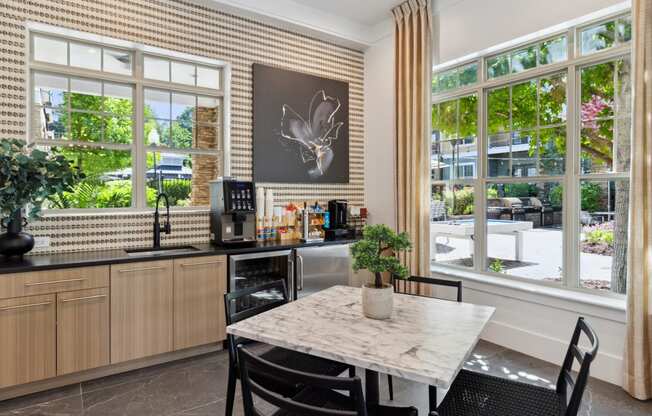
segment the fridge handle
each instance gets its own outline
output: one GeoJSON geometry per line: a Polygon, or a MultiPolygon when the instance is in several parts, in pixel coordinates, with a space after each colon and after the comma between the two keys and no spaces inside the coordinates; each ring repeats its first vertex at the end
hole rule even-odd
{"type": "Polygon", "coordinates": [[[297,253],[296,258],[297,256],[298,268],[297,290],[297,291],[301,291],[303,290],[304,280],[304,266],[303,257],[297,253]]]}
{"type": "Polygon", "coordinates": [[[291,256],[288,256],[288,286],[287,291],[288,289],[288,295],[290,300],[293,300],[294,296],[294,285],[295,277],[294,266],[294,262],[291,256]]]}

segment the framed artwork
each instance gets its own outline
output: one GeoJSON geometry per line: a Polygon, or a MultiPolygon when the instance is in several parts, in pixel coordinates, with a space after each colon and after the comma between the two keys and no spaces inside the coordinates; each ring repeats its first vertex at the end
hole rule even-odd
{"type": "Polygon", "coordinates": [[[253,64],[253,179],[258,182],[299,183],[349,183],[349,88],[348,83],[258,64],[253,64]]]}

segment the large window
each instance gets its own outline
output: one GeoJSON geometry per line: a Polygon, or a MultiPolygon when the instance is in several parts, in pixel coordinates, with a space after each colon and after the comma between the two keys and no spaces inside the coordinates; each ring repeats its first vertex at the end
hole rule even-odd
{"type": "Polygon", "coordinates": [[[223,89],[225,65],[201,58],[182,56],[153,48],[97,43],[70,38],[33,33],[31,37],[30,77],[32,90],[29,140],[41,148],[68,158],[85,176],[71,191],[51,196],[47,205],[49,209],[92,208],[144,208],[153,205],[158,192],[167,192],[172,205],[182,207],[209,205],[208,183],[221,173],[225,135],[223,127],[225,94],[223,89]]]}
{"type": "Polygon", "coordinates": [[[431,258],[433,266],[471,269],[484,274],[509,277],[560,287],[618,293],[625,292],[631,129],[631,83],[630,61],[631,21],[628,14],[606,16],[600,20],[583,22],[513,49],[488,54],[451,68],[444,65],[433,75],[432,148],[431,258]],[[477,78],[463,82],[462,74],[475,68],[477,78]]]}

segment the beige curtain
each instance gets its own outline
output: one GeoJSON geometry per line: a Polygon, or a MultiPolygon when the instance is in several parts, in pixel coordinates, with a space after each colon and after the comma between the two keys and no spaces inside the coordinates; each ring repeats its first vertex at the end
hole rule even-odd
{"type": "Polygon", "coordinates": [[[397,123],[396,127],[397,187],[397,231],[409,233],[414,249],[401,258],[409,269],[411,274],[425,276],[430,275],[429,226],[430,129],[430,95],[432,36],[432,20],[430,0],[408,0],[393,9],[395,21],[395,78],[397,123]]]}
{"type": "Polygon", "coordinates": [[[634,38],[634,118],[630,205],[629,264],[627,295],[627,335],[624,359],[625,374],[623,387],[634,397],[641,400],[652,399],[652,0],[634,0],[632,5],[634,38]]]}

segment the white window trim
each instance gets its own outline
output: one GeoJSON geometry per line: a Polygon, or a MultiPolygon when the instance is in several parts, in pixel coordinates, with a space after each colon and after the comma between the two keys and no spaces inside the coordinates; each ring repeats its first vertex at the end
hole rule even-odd
{"type": "MultiPolygon", "coordinates": [[[[154,88],[218,97],[222,100],[221,140],[220,147],[223,177],[231,175],[231,80],[232,68],[230,63],[223,61],[160,48],[143,44],[36,22],[26,22],[26,105],[27,111],[25,141],[32,144],[30,115],[33,103],[33,94],[31,90],[33,72],[51,72],[71,77],[83,77],[128,84],[134,86],[134,136],[131,150],[133,171],[132,180],[133,193],[132,206],[127,208],[53,209],[43,210],[43,216],[74,214],[134,213],[149,213],[155,209],[146,206],[145,186],[142,176],[146,169],[143,163],[147,149],[143,139],[143,109],[136,103],[143,103],[143,88],[154,88]],[[77,41],[115,48],[130,50],[134,54],[133,75],[124,75],[33,61],[32,49],[32,37],[35,33],[71,41],[77,41]],[[201,87],[145,79],[143,75],[142,58],[144,54],[216,68],[221,71],[220,91],[201,87]]],[[[171,207],[175,211],[207,211],[207,205],[193,207],[171,207]]],[[[174,153],[193,153],[193,149],[162,149],[174,153]]]]}
{"type": "Polygon", "coordinates": [[[475,94],[477,98],[478,114],[476,178],[433,181],[430,173],[431,182],[451,185],[469,185],[474,187],[475,210],[474,215],[474,268],[431,262],[431,272],[480,281],[483,277],[486,283],[491,284],[502,281],[512,282],[521,288],[530,285],[542,288],[541,293],[555,294],[560,291],[613,299],[616,310],[623,304],[624,295],[581,287],[579,267],[579,222],[580,204],[579,185],[582,180],[608,180],[629,179],[630,173],[580,174],[579,157],[580,147],[579,102],[575,99],[580,96],[580,68],[624,57],[631,57],[632,43],[618,44],[611,48],[584,55],[579,55],[580,41],[579,33],[587,27],[625,15],[630,11],[631,3],[628,1],[588,15],[449,62],[433,66],[433,73],[467,65],[474,62],[478,62],[478,83],[431,95],[431,105],[475,94]],[[567,71],[567,116],[566,120],[567,148],[564,175],[524,177],[488,177],[486,163],[488,139],[485,132],[487,112],[486,108],[487,94],[490,90],[528,80],[554,74],[567,71]],[[563,259],[561,284],[492,272],[487,269],[486,202],[486,190],[488,183],[559,182],[564,186],[563,205],[563,259]],[[533,43],[540,42],[563,34],[567,35],[568,60],[562,62],[540,66],[519,73],[488,79],[486,71],[486,59],[495,55],[512,51],[533,43]]]}

